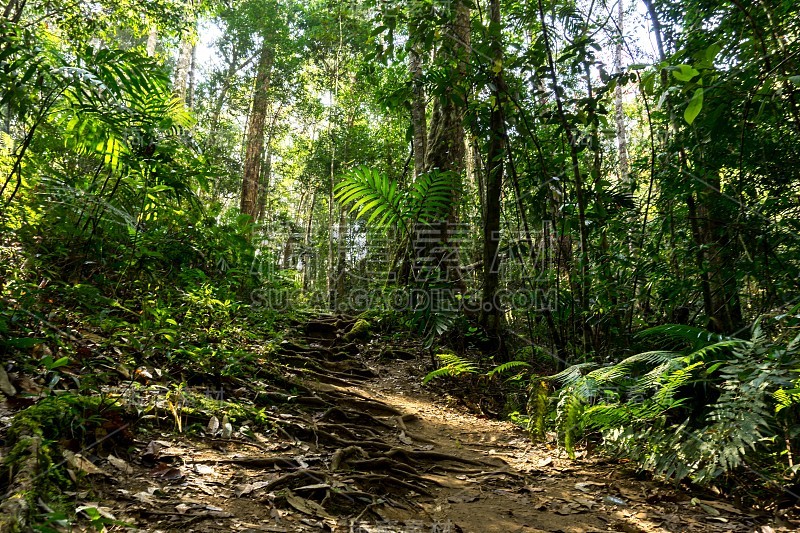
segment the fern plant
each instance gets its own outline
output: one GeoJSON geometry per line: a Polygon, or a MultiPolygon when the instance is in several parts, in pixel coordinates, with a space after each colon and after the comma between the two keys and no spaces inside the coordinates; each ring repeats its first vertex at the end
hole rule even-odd
{"type": "MultiPolygon", "coordinates": [[[[379,171],[366,167],[360,167],[349,171],[335,188],[335,198],[344,206],[348,206],[350,213],[355,213],[357,218],[364,218],[368,226],[383,230],[394,227],[399,235],[398,254],[394,261],[411,256],[413,250],[427,249],[425,245],[418,247],[417,234],[421,226],[446,219],[451,209],[459,181],[456,175],[450,172],[432,171],[421,175],[406,188],[379,171]]],[[[435,338],[450,330],[458,317],[458,303],[448,285],[441,291],[435,275],[436,269],[423,264],[414,277],[415,281],[424,287],[427,298],[422,301],[410,301],[411,324],[425,337],[427,347],[432,346],[435,338]]]]}
{"type": "MultiPolygon", "coordinates": [[[[469,360],[452,353],[441,353],[436,356],[442,364],[441,367],[427,374],[423,379],[423,385],[436,378],[444,376],[459,376],[465,374],[479,374],[479,369],[478,364],[474,361],[469,360]]],[[[511,370],[531,367],[528,363],[523,361],[510,361],[496,366],[481,375],[491,378],[497,375],[505,373],[511,370]]]]}
{"type": "Polygon", "coordinates": [[[465,374],[475,374],[479,371],[476,363],[451,353],[441,353],[436,356],[442,364],[441,367],[427,374],[423,379],[423,385],[436,378],[444,376],[457,376],[465,374]]]}
{"type": "MultiPolygon", "coordinates": [[[[782,458],[796,446],[798,432],[792,430],[798,407],[797,372],[800,367],[800,335],[786,346],[772,344],[764,334],[759,322],[755,324],[750,340],[725,337],[695,328],[671,325],[651,329],[643,333],[642,338],[662,338],[675,351],[651,351],[629,357],[613,365],[598,368],[588,363],[573,366],[545,380],[559,386],[551,401],[555,404],[555,423],[561,445],[574,457],[575,445],[589,433],[599,435],[602,443],[609,451],[632,459],[641,468],[672,479],[689,478],[698,483],[707,483],[724,478],[747,466],[753,468],[767,458],[773,471],[781,471],[782,458]]],[[[536,416],[535,424],[543,425],[548,410],[539,408],[530,413],[536,416]]],[[[794,463],[790,457],[785,459],[787,466],[794,463]]]]}
{"type": "Polygon", "coordinates": [[[379,171],[366,167],[360,167],[350,171],[335,188],[335,197],[342,205],[349,206],[351,213],[356,213],[357,218],[367,217],[366,224],[383,228],[396,225],[404,237],[410,236],[418,223],[428,222],[445,218],[450,210],[457,181],[452,173],[434,171],[420,175],[408,189],[403,189],[398,183],[379,171]]]}

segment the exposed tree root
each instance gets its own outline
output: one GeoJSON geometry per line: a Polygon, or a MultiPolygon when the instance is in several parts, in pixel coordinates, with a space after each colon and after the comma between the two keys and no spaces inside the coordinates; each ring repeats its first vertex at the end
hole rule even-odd
{"type": "Polygon", "coordinates": [[[368,484],[377,485],[379,488],[384,489],[389,485],[391,485],[413,491],[425,496],[432,497],[432,493],[425,488],[399,479],[393,476],[388,475],[370,474],[365,474],[361,475],[351,475],[349,478],[356,481],[361,481],[368,484]]]}
{"type": "Polygon", "coordinates": [[[366,413],[349,409],[344,409],[337,407],[332,407],[319,417],[319,421],[338,421],[348,423],[360,423],[367,426],[377,426],[389,429],[393,429],[391,425],[386,422],[366,413]]]}
{"type": "Polygon", "coordinates": [[[16,466],[8,465],[13,469],[10,476],[11,480],[7,493],[1,496],[0,511],[0,533],[16,533],[26,529],[28,516],[30,509],[30,503],[29,499],[34,492],[34,484],[39,468],[39,457],[41,445],[40,437],[34,436],[23,436],[18,442],[27,442],[24,457],[16,466]]]}
{"type": "Polygon", "coordinates": [[[316,484],[328,482],[329,478],[329,474],[323,471],[314,469],[302,469],[283,475],[263,486],[260,490],[265,492],[269,492],[281,489],[287,486],[293,481],[297,479],[302,479],[305,481],[311,481],[316,484]]]}
{"type": "Polygon", "coordinates": [[[295,470],[305,468],[298,461],[292,458],[284,457],[245,457],[243,458],[236,458],[220,460],[196,460],[191,462],[199,464],[207,463],[226,464],[233,464],[246,467],[263,469],[277,466],[283,469],[290,469],[295,470]]]}

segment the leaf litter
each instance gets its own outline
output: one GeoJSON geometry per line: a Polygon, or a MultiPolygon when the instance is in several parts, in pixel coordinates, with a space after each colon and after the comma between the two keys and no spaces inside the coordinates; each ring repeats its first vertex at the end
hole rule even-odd
{"type": "Polygon", "coordinates": [[[381,343],[390,342],[405,353],[423,354],[422,347],[413,341],[345,341],[356,320],[343,316],[322,316],[309,321],[304,332],[281,343],[278,353],[290,391],[254,380],[232,379],[227,388],[245,396],[262,419],[259,423],[208,409],[192,414],[199,430],[180,433],[152,433],[134,442],[133,448],[90,460],[78,454],[64,455],[74,475],[94,476],[94,503],[85,505],[141,531],[436,531],[490,533],[552,531],[575,532],[608,531],[663,532],[692,531],[792,531],[798,524],[782,523],[704,494],[692,495],[668,485],[635,479],[625,464],[584,455],[575,462],[562,457],[550,445],[530,442],[525,433],[512,424],[479,416],[419,385],[426,372],[422,357],[385,360],[381,343]]]}

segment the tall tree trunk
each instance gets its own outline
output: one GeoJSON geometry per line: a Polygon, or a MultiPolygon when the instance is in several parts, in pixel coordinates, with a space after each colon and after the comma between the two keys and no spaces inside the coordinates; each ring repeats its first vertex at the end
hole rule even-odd
{"type": "MultiPolygon", "coordinates": [[[[619,177],[620,183],[624,185],[626,191],[632,192],[636,183],[630,178],[625,118],[623,106],[623,94],[622,85],[618,83],[615,89],[615,109],[616,135],[619,163],[619,177]]],[[[622,72],[622,65],[624,30],[624,0],[618,0],[617,24],[618,28],[617,43],[616,42],[614,61],[615,72],[618,74],[622,72]]]]}
{"type": "MultiPolygon", "coordinates": [[[[425,164],[425,171],[437,170],[445,172],[451,172],[459,181],[465,169],[465,133],[463,124],[467,91],[465,84],[471,46],[470,23],[470,11],[464,0],[455,0],[452,6],[451,19],[445,30],[447,37],[437,52],[438,57],[443,61],[457,64],[454,83],[434,103],[428,136],[425,164]]],[[[453,226],[459,219],[458,207],[460,198],[457,192],[461,189],[460,181],[454,189],[450,213],[447,220],[440,223],[438,233],[439,253],[430,255],[430,248],[425,251],[438,267],[439,274],[450,282],[454,282],[460,291],[466,291],[466,286],[461,274],[457,250],[450,242],[450,234],[453,226]]]]}
{"type": "Polygon", "coordinates": [[[502,72],[503,54],[500,0],[491,0],[489,32],[490,37],[491,57],[495,74],[493,81],[495,88],[493,92],[494,99],[490,119],[490,137],[487,155],[487,171],[483,231],[484,242],[483,259],[483,288],[481,322],[489,334],[500,338],[499,334],[502,315],[497,296],[499,285],[499,264],[497,254],[499,248],[500,236],[501,201],[503,180],[505,143],[504,139],[505,121],[503,105],[505,97],[505,86],[502,72]]]}
{"type": "Polygon", "coordinates": [[[328,246],[326,278],[326,288],[329,308],[334,309],[336,298],[336,275],[333,256],[334,242],[333,237],[335,196],[334,198],[336,161],[337,156],[336,143],[332,134],[335,129],[334,124],[336,117],[335,113],[339,98],[340,69],[344,44],[343,29],[342,5],[338,5],[338,45],[335,56],[335,61],[330,71],[332,84],[331,101],[329,110],[328,131],[329,142],[331,143],[331,153],[329,173],[328,220],[328,246]]]}
{"type": "Polygon", "coordinates": [[[266,136],[266,140],[263,147],[262,156],[262,168],[261,177],[259,181],[258,204],[258,212],[257,221],[262,222],[266,215],[268,193],[271,187],[272,179],[272,147],[273,141],[277,127],[277,123],[282,113],[285,104],[280,103],[274,111],[270,123],[266,136]]]}
{"type": "Polygon", "coordinates": [[[245,156],[240,208],[242,213],[250,216],[254,222],[258,214],[259,187],[265,132],[265,126],[269,100],[270,77],[274,57],[274,53],[267,38],[264,38],[262,45],[254,88],[252,107],[248,124],[248,137],[245,156]]]}
{"type": "Polygon", "coordinates": [[[313,255],[309,251],[311,245],[314,209],[316,204],[317,196],[317,191],[315,187],[312,191],[311,199],[309,203],[307,223],[306,223],[303,242],[303,249],[301,254],[302,268],[302,278],[301,285],[304,292],[308,291],[310,280],[314,277],[310,271],[311,267],[309,258],[313,255]]]}
{"type": "Polygon", "coordinates": [[[187,107],[190,109],[194,109],[194,97],[196,81],[196,55],[197,49],[196,44],[193,44],[191,48],[190,59],[190,66],[188,74],[188,79],[186,99],[185,99],[187,107]]]}
{"type": "Polygon", "coordinates": [[[156,25],[151,25],[150,29],[148,33],[148,37],[146,45],[146,53],[148,57],[152,57],[156,55],[155,54],[158,42],[158,31],[156,25]]]}
{"type": "Polygon", "coordinates": [[[425,171],[425,160],[427,145],[426,99],[422,77],[422,68],[421,57],[419,51],[419,45],[415,43],[409,53],[409,70],[411,74],[413,90],[413,95],[411,105],[411,113],[413,133],[414,167],[414,176],[417,177],[425,171]]]}
{"type": "Polygon", "coordinates": [[[191,67],[192,45],[190,33],[186,31],[183,36],[180,45],[173,86],[173,91],[176,97],[182,101],[186,102],[188,84],[191,67]]]}

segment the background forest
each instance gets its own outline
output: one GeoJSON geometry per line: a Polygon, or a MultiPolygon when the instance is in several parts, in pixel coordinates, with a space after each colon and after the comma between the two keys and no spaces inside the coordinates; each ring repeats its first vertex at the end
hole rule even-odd
{"type": "Polygon", "coordinates": [[[582,443],[594,443],[661,477],[716,487],[768,507],[797,499],[800,391],[800,7],[796,1],[562,0],[283,0],[99,0],[91,2],[10,0],[0,3],[0,348],[4,369],[40,377],[45,391],[68,390],[78,396],[100,388],[105,370],[123,364],[134,370],[154,352],[177,384],[201,375],[228,375],[262,365],[242,346],[278,336],[283,320],[317,310],[358,314],[373,327],[417,330],[437,365],[428,377],[466,382],[472,391],[493,384],[507,395],[505,413],[543,440],[552,431],[570,455],[582,443]],[[81,323],[128,348],[88,350],[72,341],[81,323]],[[63,369],[76,362],[95,371],[94,377],[71,378],[63,369]]]}

